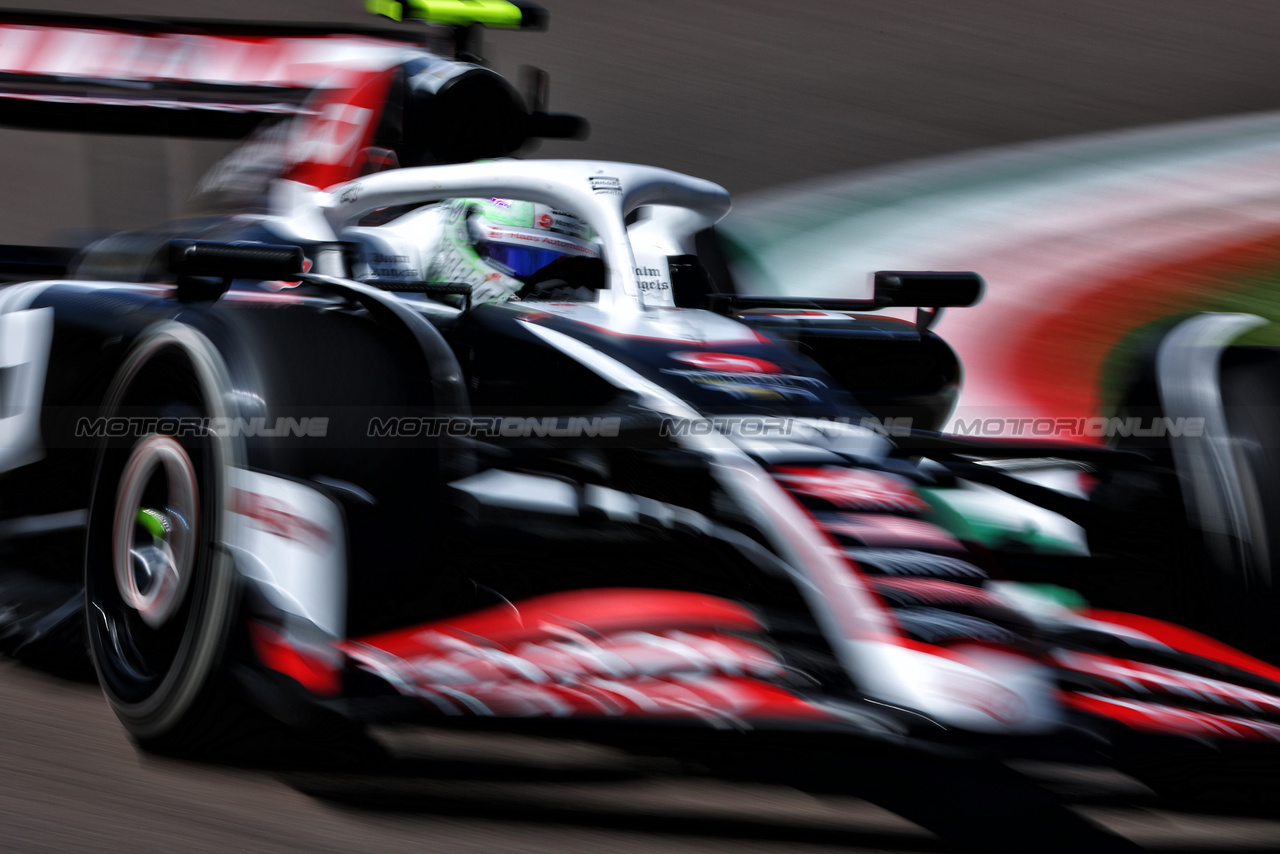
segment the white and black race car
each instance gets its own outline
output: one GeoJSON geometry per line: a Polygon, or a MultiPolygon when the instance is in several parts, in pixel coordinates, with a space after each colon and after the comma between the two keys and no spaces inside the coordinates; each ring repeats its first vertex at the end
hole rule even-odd
{"type": "MultiPolygon", "coordinates": [[[[1177,482],[1179,451],[979,440],[938,434],[960,386],[956,356],[929,327],[941,308],[975,303],[983,284],[972,272],[878,272],[868,299],[815,301],[736,293],[706,249],[708,232],[730,207],[722,187],[662,169],[614,162],[499,159],[533,136],[580,133],[581,121],[528,110],[496,74],[429,49],[367,35],[266,34],[261,50],[298,50],[308,38],[346,45],[331,82],[296,81],[310,96],[266,102],[262,80],[202,80],[200,62],[245,35],[212,28],[184,34],[187,54],[166,66],[167,99],[112,90],[111,71],[77,96],[51,95],[74,68],[5,76],[0,95],[28,127],[77,126],[114,109],[163,130],[164,110],[291,117],[218,174],[262,177],[261,208],[108,238],[72,255],[10,248],[0,291],[0,632],[17,653],[84,640],[109,704],[136,740],[150,749],[211,754],[245,721],[435,722],[585,738],[822,789],[795,757],[906,763],[925,757],[1044,755],[1120,765],[1162,786],[1185,782],[1178,761],[1232,769],[1231,757],[1272,757],[1280,734],[1280,669],[1169,621],[1087,606],[1069,587],[1107,605],[1111,578],[1150,580],[1125,532],[1168,531],[1166,545],[1211,557],[1179,505],[1133,499],[1177,482]],[[602,255],[563,280],[532,281],[518,299],[472,305],[466,284],[353,278],[369,261],[342,236],[392,213],[465,198],[526,200],[573,213],[593,229],[602,255]],[[916,323],[873,315],[886,306],[919,308],[916,323]]],[[[176,27],[18,20],[42,38],[165,39],[176,27]]],[[[1161,359],[1204,354],[1175,339],[1161,359]]],[[[208,118],[184,115],[177,131],[201,133],[208,118]]],[[[909,812],[884,778],[878,792],[909,812]]]]}

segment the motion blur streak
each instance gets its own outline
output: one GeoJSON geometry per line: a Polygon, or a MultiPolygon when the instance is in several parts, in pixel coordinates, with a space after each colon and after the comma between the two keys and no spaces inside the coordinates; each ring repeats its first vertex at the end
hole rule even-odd
{"type": "Polygon", "coordinates": [[[865,275],[876,269],[976,269],[988,280],[986,299],[959,319],[943,319],[940,326],[966,367],[966,384],[949,430],[1004,408],[1026,418],[1085,418],[1100,414],[1099,376],[1106,353],[1136,326],[1175,312],[1189,299],[1176,291],[1166,271],[1227,249],[1280,239],[1280,113],[1267,113],[1021,146],[1004,150],[954,156],[762,195],[740,202],[728,227],[739,245],[750,248],[739,268],[753,290],[852,297],[865,296],[865,275]],[[1152,297],[1137,306],[1125,301],[1135,284],[1148,282],[1152,297]]]}

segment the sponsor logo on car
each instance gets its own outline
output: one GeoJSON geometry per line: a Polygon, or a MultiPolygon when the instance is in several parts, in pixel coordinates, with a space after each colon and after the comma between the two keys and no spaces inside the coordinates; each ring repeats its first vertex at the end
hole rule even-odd
{"type": "Polygon", "coordinates": [[[827,388],[825,383],[814,378],[797,375],[774,373],[744,373],[740,371],[728,371],[663,369],[663,373],[684,378],[697,385],[725,393],[739,400],[760,400],[820,402],[820,397],[814,390],[827,388]]]}
{"type": "Polygon", "coordinates": [[[294,508],[278,499],[243,489],[232,489],[231,508],[233,513],[246,517],[257,527],[279,537],[306,544],[318,550],[328,545],[331,539],[330,533],[314,521],[304,516],[294,508]]]}
{"type": "Polygon", "coordinates": [[[598,194],[613,194],[620,195],[622,191],[620,180],[614,177],[600,176],[593,176],[588,179],[591,187],[592,191],[598,194]]]}
{"type": "Polygon", "coordinates": [[[775,374],[782,374],[782,369],[772,362],[745,355],[716,352],[690,351],[678,351],[667,354],[670,359],[709,371],[775,374]]]}
{"type": "Polygon", "coordinates": [[[842,509],[893,512],[920,512],[927,508],[925,502],[908,486],[887,475],[859,469],[828,467],[807,468],[797,467],[782,467],[774,471],[775,478],[787,489],[794,494],[823,501],[842,509]]]}
{"type": "Polygon", "coordinates": [[[1015,724],[1025,719],[1029,712],[1027,702],[1016,693],[988,678],[957,672],[948,672],[938,684],[927,689],[930,694],[947,701],[971,707],[1004,724],[1015,724]]]}
{"type": "Polygon", "coordinates": [[[655,267],[639,266],[634,268],[639,288],[643,291],[664,291],[670,289],[670,284],[664,276],[663,271],[655,267]]]}
{"type": "Polygon", "coordinates": [[[363,188],[361,183],[354,183],[343,189],[339,198],[340,202],[345,203],[353,203],[359,200],[363,188]]]}

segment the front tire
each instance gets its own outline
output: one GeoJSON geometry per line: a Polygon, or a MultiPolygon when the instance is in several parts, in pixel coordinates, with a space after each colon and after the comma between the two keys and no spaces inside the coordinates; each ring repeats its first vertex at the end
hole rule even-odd
{"type": "Polygon", "coordinates": [[[234,565],[221,543],[229,455],[226,440],[196,426],[218,415],[219,384],[211,367],[218,364],[211,344],[189,329],[178,327],[145,338],[128,358],[107,398],[106,412],[126,435],[107,441],[100,454],[90,510],[85,559],[85,621],[91,658],[110,706],[132,736],[145,748],[174,753],[197,753],[226,723],[229,700],[221,675],[221,665],[236,606],[234,565]]]}

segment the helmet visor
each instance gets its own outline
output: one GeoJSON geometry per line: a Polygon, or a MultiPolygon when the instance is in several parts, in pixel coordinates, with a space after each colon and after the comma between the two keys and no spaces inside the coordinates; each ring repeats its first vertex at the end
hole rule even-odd
{"type": "Polygon", "coordinates": [[[475,248],[480,257],[489,261],[499,267],[509,270],[511,275],[518,277],[527,277],[566,254],[552,249],[524,246],[488,241],[480,241],[475,248]]]}

